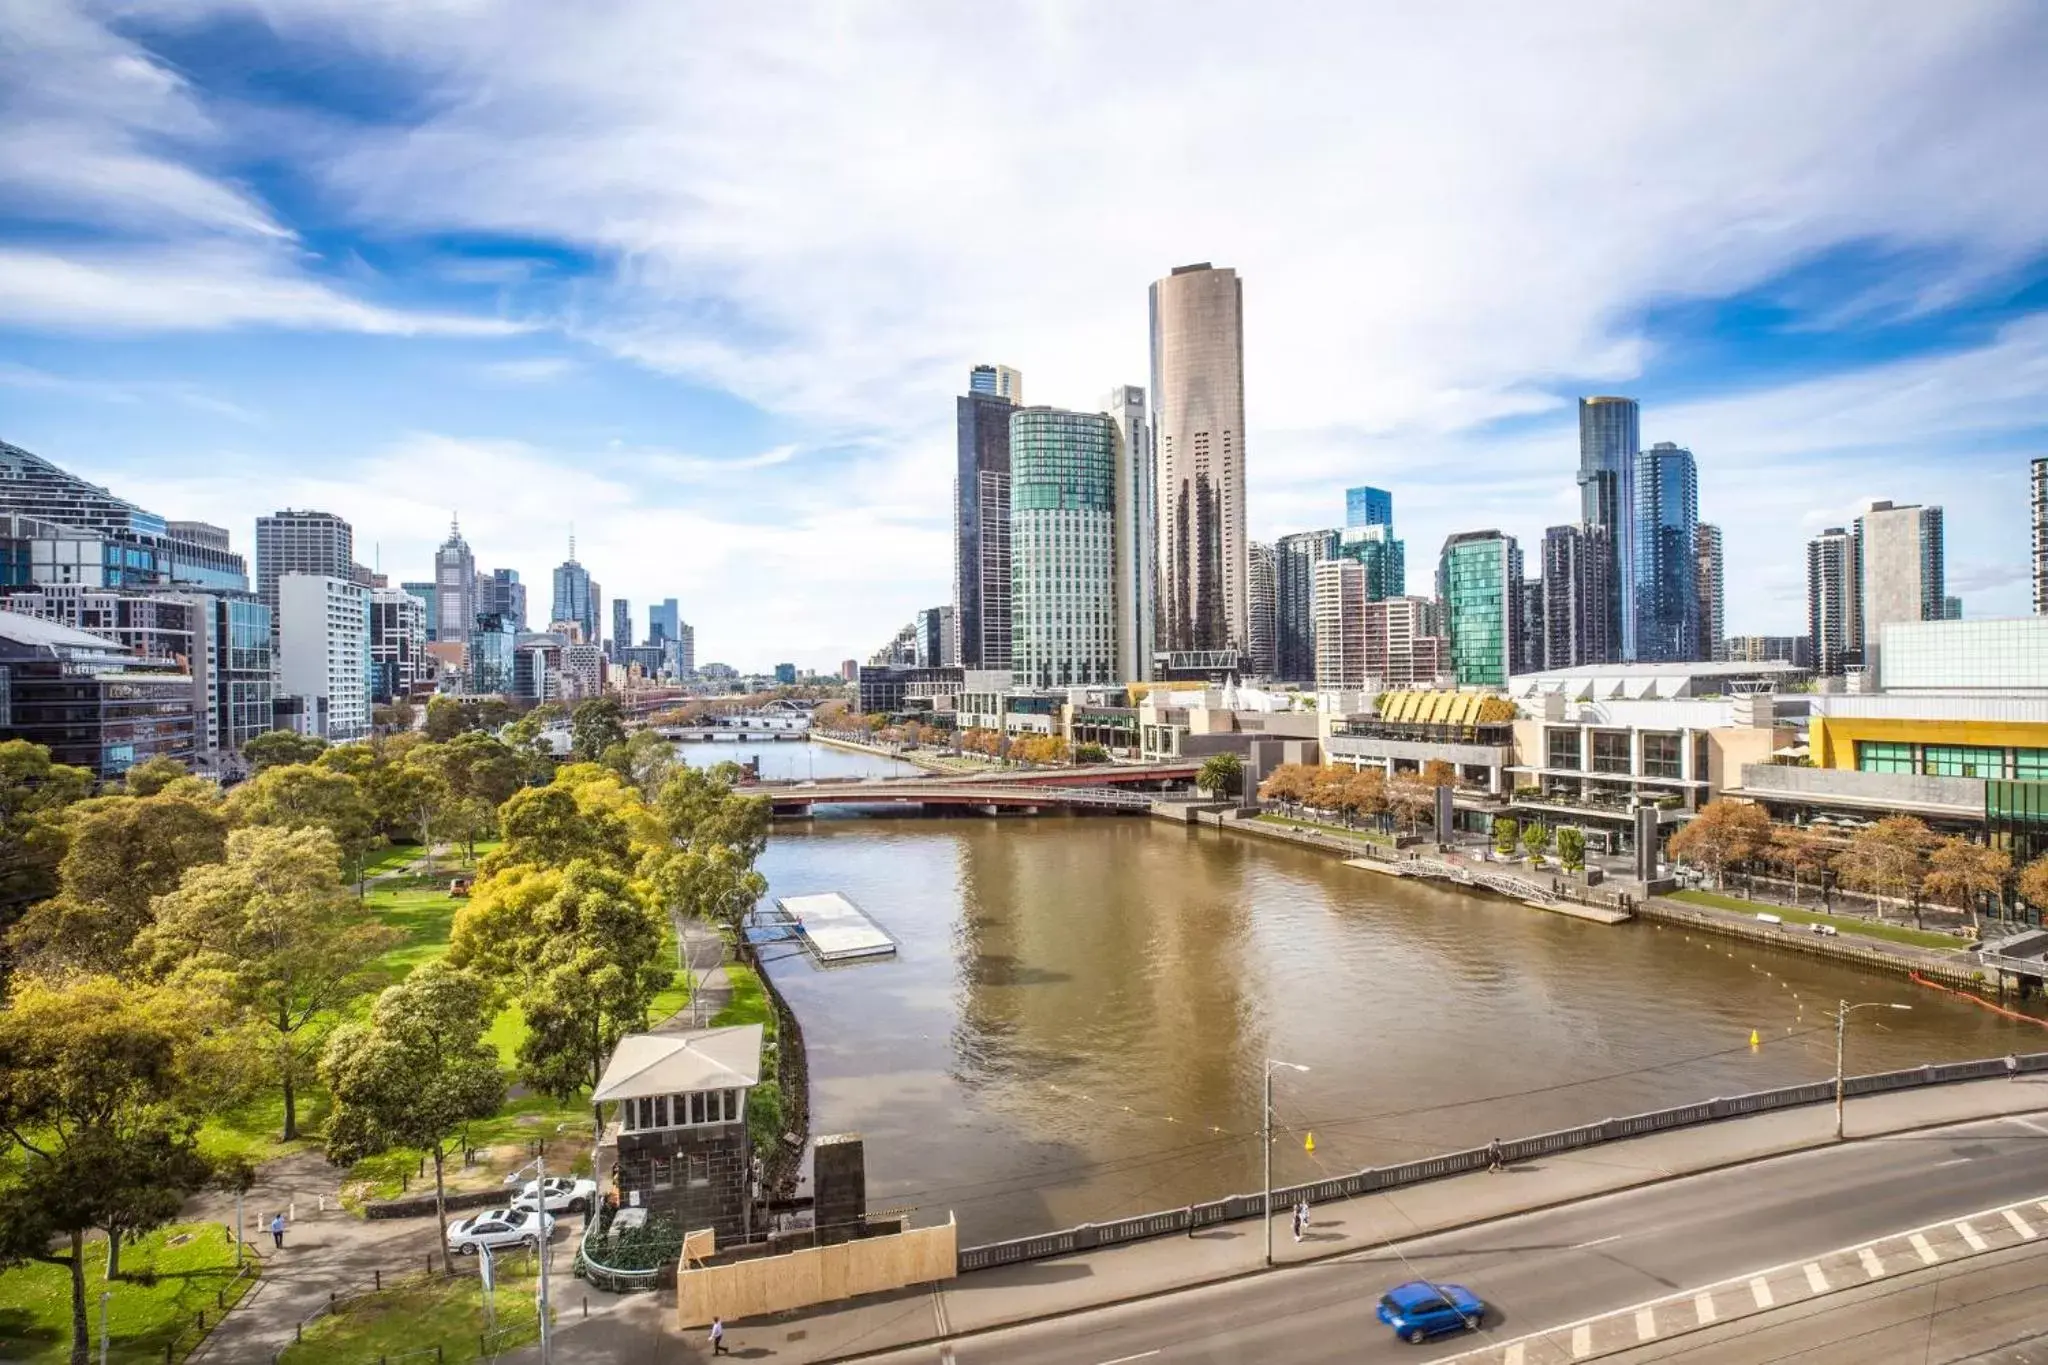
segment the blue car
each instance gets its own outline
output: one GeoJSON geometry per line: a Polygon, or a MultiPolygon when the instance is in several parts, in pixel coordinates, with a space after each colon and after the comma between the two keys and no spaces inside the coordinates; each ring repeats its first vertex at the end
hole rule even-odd
{"type": "Polygon", "coordinates": [[[1462,1285],[1413,1281],[1393,1287],[1380,1299],[1376,1316],[1399,1336],[1412,1343],[1421,1343],[1438,1334],[1462,1330],[1477,1331],[1481,1325],[1485,1311],[1485,1304],[1462,1285]]]}

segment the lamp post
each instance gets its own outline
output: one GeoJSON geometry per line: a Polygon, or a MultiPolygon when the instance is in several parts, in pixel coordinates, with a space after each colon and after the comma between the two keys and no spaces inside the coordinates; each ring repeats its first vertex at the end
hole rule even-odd
{"type": "Polygon", "coordinates": [[[1264,1065],[1262,1125],[1264,1214],[1265,1226],[1265,1264],[1269,1267],[1273,1265],[1272,1196],[1272,1164],[1271,1153],[1273,1098],[1273,1074],[1275,1068],[1284,1067],[1304,1074],[1311,1070],[1308,1066],[1267,1058],[1264,1065]]]}
{"type": "Polygon", "coordinates": [[[548,1268],[551,1257],[551,1226],[546,1204],[544,1143],[543,1151],[531,1162],[504,1178],[507,1185],[516,1185],[527,1169],[534,1170],[536,1216],[539,1221],[540,1234],[536,1242],[539,1264],[538,1294],[539,1348],[540,1365],[550,1365],[551,1331],[548,1268]]]}
{"type": "Polygon", "coordinates": [[[1834,1138],[1839,1141],[1844,1137],[1845,1076],[1844,1065],[1846,1021],[1850,1011],[1865,1008],[1886,1008],[1902,1011],[1911,1011],[1912,1005],[1887,1002],[1864,1002],[1852,1006],[1844,1000],[1838,1002],[1836,1041],[1834,1138]]]}

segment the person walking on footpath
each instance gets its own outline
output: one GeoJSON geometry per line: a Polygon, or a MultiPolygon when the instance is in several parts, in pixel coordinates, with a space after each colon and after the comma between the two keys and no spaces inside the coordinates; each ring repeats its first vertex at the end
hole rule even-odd
{"type": "Polygon", "coordinates": [[[1304,1198],[1297,1204],[1295,1212],[1296,1227],[1295,1234],[1295,1239],[1298,1243],[1306,1234],[1311,1225],[1310,1206],[1304,1198]]]}
{"type": "Polygon", "coordinates": [[[710,1338],[713,1355],[730,1354],[724,1340],[725,1332],[722,1317],[715,1317],[710,1329],[710,1338]]]}
{"type": "Polygon", "coordinates": [[[1490,1173],[1496,1173],[1504,1170],[1504,1159],[1501,1141],[1496,1137],[1490,1140],[1487,1150],[1488,1154],[1488,1169],[1490,1173]]]}
{"type": "Polygon", "coordinates": [[[275,1214],[270,1222],[269,1229],[273,1237],[275,1249],[283,1249],[286,1229],[286,1220],[284,1212],[280,1211],[275,1214]]]}
{"type": "Polygon", "coordinates": [[[2016,1054],[2008,1053],[2005,1059],[2006,1073],[2009,1081],[2016,1081],[2019,1073],[2019,1063],[2016,1054]]]}
{"type": "Polygon", "coordinates": [[[1187,1236],[1192,1240],[1195,1236],[1197,1227],[1195,1206],[1191,1204],[1187,1208],[1186,1214],[1187,1224],[1187,1236]]]}

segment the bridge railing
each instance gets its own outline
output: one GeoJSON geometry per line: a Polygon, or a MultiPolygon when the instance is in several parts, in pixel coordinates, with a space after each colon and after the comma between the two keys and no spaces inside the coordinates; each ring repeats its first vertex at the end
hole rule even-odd
{"type": "MultiPolygon", "coordinates": [[[[1153,1237],[1180,1234],[1212,1224],[1261,1217],[1265,1206],[1262,1193],[1236,1195],[1134,1217],[965,1248],[958,1253],[958,1268],[965,1273],[1153,1237]]],[[[1639,1136],[1833,1100],[1832,1079],[1720,1098],[1552,1131],[1501,1143],[1503,1161],[1510,1163],[1639,1136]]],[[[1341,1177],[1272,1190],[1272,1207],[1283,1210],[1304,1199],[1315,1203],[1358,1196],[1486,1169],[1490,1163],[1489,1149],[1481,1146],[1387,1167],[1366,1168],[1341,1177]]],[[[1851,1097],[2006,1076],[2007,1059],[1998,1057],[1848,1077],[1843,1090],[1851,1097]]],[[[2017,1056],[2019,1071],[2048,1073],[2048,1052],[2017,1056]]]]}

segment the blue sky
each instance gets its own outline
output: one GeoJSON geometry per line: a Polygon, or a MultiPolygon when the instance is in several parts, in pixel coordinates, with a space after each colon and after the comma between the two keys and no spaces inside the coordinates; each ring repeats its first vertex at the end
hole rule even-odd
{"type": "Polygon", "coordinates": [[[825,665],[870,652],[916,609],[948,598],[952,398],[977,360],[1019,367],[1029,401],[1087,407],[1116,383],[1146,383],[1146,284],[1175,264],[1213,259],[1246,280],[1249,516],[1258,538],[1340,521],[1347,484],[1392,488],[1417,590],[1447,533],[1496,525],[1533,542],[1576,508],[1574,397],[1620,391],[1643,400],[1643,438],[1691,445],[1701,466],[1702,514],[1726,533],[1731,633],[1801,630],[1804,538],[1879,497],[1948,507],[1951,586],[1975,616],[2026,611],[2025,461],[2048,449],[2048,13],[2029,3],[1410,5],[793,4],[766,21],[752,7],[636,0],[602,4],[331,0],[0,0],[0,435],[167,514],[226,524],[246,551],[254,515],[288,504],[339,511],[394,580],[420,576],[454,512],[481,560],[543,586],[571,535],[608,597],[679,598],[704,660],[825,665]]]}

